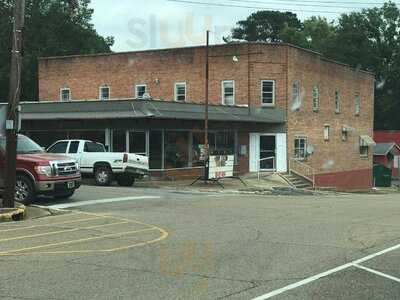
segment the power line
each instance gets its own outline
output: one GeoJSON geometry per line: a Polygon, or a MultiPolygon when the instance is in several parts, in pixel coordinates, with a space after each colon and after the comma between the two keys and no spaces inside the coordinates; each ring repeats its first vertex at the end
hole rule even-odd
{"type": "Polygon", "coordinates": [[[223,1],[236,2],[241,4],[246,3],[244,4],[249,4],[254,3],[252,4],[274,5],[281,5],[281,4],[285,5],[294,6],[309,7],[328,8],[332,8],[355,9],[361,9],[364,7],[358,6],[359,7],[352,6],[332,5],[335,4],[342,4],[367,5],[369,6],[374,5],[379,5],[384,3],[361,3],[341,2],[327,1],[327,2],[303,0],[304,3],[297,2],[293,3],[295,1],[281,0],[273,0],[266,2],[262,1],[248,0],[225,0],[223,1]],[[270,3],[277,1],[278,1],[281,3],[270,3]],[[282,3],[284,2],[290,2],[288,3],[282,3]],[[332,4],[330,5],[324,5],[326,4],[332,4]]]}
{"type": "Polygon", "coordinates": [[[307,10],[294,8],[280,7],[281,8],[276,7],[256,6],[244,5],[240,5],[221,3],[213,3],[200,1],[184,0],[166,0],[169,2],[183,3],[187,4],[198,5],[212,6],[221,7],[228,7],[252,9],[274,10],[275,11],[292,11],[310,13],[331,14],[340,14],[345,12],[343,11],[336,11],[328,10],[330,11],[312,10],[307,10]]]}
{"type": "MultiPolygon", "coordinates": [[[[322,0],[303,0],[299,1],[289,0],[271,0],[267,2],[266,1],[244,0],[227,0],[225,1],[241,2],[250,3],[269,4],[273,4],[270,2],[289,2],[289,4],[292,4],[297,3],[295,4],[300,5],[303,3],[313,3],[317,5],[317,6],[327,4],[339,4],[358,5],[382,5],[388,2],[388,1],[375,2],[355,1],[338,1],[330,0],[326,1],[322,0]]],[[[393,3],[398,4],[399,1],[390,1],[393,3]]]]}

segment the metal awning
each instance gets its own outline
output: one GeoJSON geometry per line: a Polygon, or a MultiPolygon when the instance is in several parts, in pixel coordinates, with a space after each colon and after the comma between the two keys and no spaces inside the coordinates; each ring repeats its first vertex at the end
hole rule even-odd
{"type": "MultiPolygon", "coordinates": [[[[135,119],[146,118],[167,119],[200,120],[204,120],[204,105],[193,103],[182,103],[169,101],[151,100],[116,100],[100,101],[96,100],[84,101],[22,103],[22,107],[21,116],[23,120],[78,120],[82,119],[89,120],[112,119],[135,119]]],[[[285,111],[280,108],[253,108],[234,106],[209,105],[209,120],[214,121],[248,122],[263,123],[273,123],[277,124],[284,123],[286,119],[285,111]]]]}
{"type": "Polygon", "coordinates": [[[361,146],[375,146],[376,144],[374,140],[370,136],[366,135],[361,135],[360,138],[361,142],[361,146]]]}

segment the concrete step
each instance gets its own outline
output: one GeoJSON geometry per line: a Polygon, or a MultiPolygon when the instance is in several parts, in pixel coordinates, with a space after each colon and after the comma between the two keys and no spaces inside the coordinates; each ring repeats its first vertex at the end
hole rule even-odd
{"type": "Polygon", "coordinates": [[[303,178],[294,174],[282,174],[281,176],[294,187],[299,189],[303,189],[312,188],[312,184],[310,182],[303,178]]]}

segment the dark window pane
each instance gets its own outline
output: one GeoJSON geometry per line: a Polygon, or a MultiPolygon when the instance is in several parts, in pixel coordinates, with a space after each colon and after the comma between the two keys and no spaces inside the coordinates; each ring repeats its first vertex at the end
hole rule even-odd
{"type": "Polygon", "coordinates": [[[149,142],[149,159],[150,169],[161,169],[162,167],[162,131],[150,131],[149,142]]]}
{"type": "Polygon", "coordinates": [[[125,152],[126,150],[126,132],[123,130],[114,130],[113,133],[113,138],[112,151],[115,152],[125,152]]]}
{"type": "Polygon", "coordinates": [[[69,151],[67,152],[72,153],[76,153],[78,152],[79,142],[80,141],[72,141],[70,144],[69,151]]]}
{"type": "Polygon", "coordinates": [[[67,148],[68,146],[68,142],[59,142],[52,146],[47,152],[52,153],[66,153],[67,148]]]}
{"type": "Polygon", "coordinates": [[[105,152],[105,149],[103,145],[96,143],[90,142],[86,142],[84,148],[84,152],[94,153],[105,152]]]}
{"type": "Polygon", "coordinates": [[[129,152],[137,154],[146,155],[146,133],[144,132],[129,132],[129,152]]]}

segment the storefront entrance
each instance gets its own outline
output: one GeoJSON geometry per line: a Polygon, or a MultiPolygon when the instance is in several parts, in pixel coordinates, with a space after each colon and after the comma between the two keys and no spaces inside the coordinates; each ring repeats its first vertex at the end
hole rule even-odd
{"type": "Polygon", "coordinates": [[[250,133],[250,162],[249,160],[250,168],[250,172],[266,171],[275,172],[287,172],[287,163],[286,134],[282,133],[275,134],[261,133],[250,133]]]}

